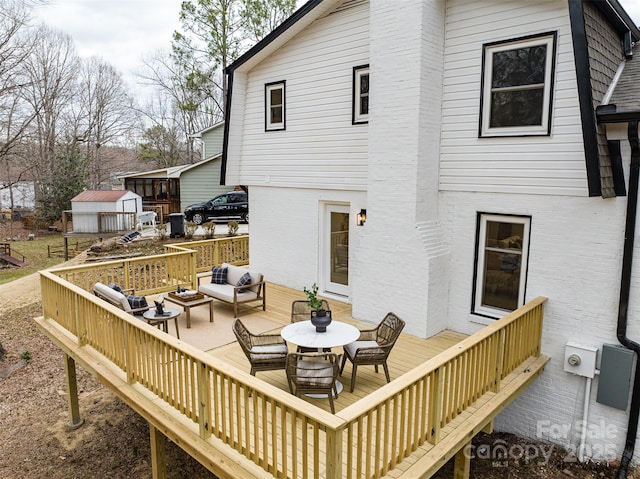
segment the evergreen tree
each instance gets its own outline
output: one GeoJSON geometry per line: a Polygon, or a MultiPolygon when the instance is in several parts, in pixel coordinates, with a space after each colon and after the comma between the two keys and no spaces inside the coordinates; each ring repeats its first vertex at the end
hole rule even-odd
{"type": "Polygon", "coordinates": [[[87,168],[87,157],[81,153],[78,143],[73,141],[61,145],[53,167],[52,175],[43,186],[43,196],[39,199],[40,209],[40,216],[47,221],[53,221],[61,219],[63,211],[71,209],[71,199],[80,193],[86,188],[88,175],[87,168]]]}

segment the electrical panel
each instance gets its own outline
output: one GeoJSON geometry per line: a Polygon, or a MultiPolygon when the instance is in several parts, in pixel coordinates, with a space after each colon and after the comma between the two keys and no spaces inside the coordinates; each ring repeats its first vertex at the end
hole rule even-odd
{"type": "Polygon", "coordinates": [[[629,399],[631,380],[633,372],[634,354],[632,350],[628,349],[623,346],[614,344],[603,344],[597,395],[596,402],[603,404],[622,410],[626,410],[629,399]]]}

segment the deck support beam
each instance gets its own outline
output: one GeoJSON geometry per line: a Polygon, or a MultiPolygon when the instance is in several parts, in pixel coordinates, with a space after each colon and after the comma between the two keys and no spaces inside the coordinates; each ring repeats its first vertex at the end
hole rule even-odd
{"type": "Polygon", "coordinates": [[[166,458],[166,438],[154,425],[149,422],[150,442],[150,449],[152,469],[152,475],[153,479],[167,479],[166,458]]]}
{"type": "Polygon", "coordinates": [[[67,399],[69,415],[69,419],[68,427],[71,429],[76,429],[83,425],[84,419],[80,418],[76,372],[75,361],[71,356],[64,354],[64,364],[67,387],[67,399]]]}
{"type": "Polygon", "coordinates": [[[470,462],[471,440],[467,444],[456,453],[454,461],[453,479],[469,479],[470,475],[470,462]]]}

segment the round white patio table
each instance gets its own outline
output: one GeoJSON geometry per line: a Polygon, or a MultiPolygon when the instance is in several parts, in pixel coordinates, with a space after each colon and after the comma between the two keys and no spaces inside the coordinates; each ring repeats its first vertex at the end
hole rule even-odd
{"type": "MultiPolygon", "coordinates": [[[[299,346],[310,348],[317,348],[320,352],[325,348],[332,348],[346,345],[357,340],[360,335],[360,331],[356,327],[349,324],[333,320],[327,327],[325,332],[317,332],[315,326],[314,327],[310,320],[292,323],[284,327],[281,331],[281,335],[284,340],[299,346]]],[[[342,391],[343,387],[342,383],[337,380],[336,387],[338,395],[342,391]]],[[[327,395],[317,394],[306,394],[310,397],[324,397],[327,395]]]]}

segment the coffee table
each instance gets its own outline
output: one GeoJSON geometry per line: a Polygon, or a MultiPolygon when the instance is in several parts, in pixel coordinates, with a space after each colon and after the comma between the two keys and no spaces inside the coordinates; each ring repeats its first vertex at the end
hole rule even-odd
{"type": "MultiPolygon", "coordinates": [[[[302,347],[315,348],[321,353],[323,349],[342,346],[355,341],[359,338],[360,332],[358,328],[349,324],[334,320],[327,326],[326,332],[318,333],[310,320],[292,323],[284,327],[281,331],[281,337],[287,341],[302,347]]],[[[342,383],[336,380],[336,389],[338,394],[342,391],[343,387],[342,383]]],[[[310,397],[327,397],[323,394],[305,394],[310,397]]]]}
{"type": "Polygon", "coordinates": [[[202,299],[188,300],[184,300],[168,295],[164,295],[164,300],[182,307],[186,314],[187,329],[191,328],[191,323],[190,312],[191,308],[201,305],[208,304],[209,306],[209,312],[210,322],[214,322],[213,298],[205,295],[202,299]]]}
{"type": "Polygon", "coordinates": [[[164,332],[168,334],[168,320],[174,319],[175,323],[176,335],[178,339],[180,339],[177,319],[180,314],[180,310],[169,308],[163,308],[166,314],[161,316],[156,315],[156,312],[154,308],[152,308],[147,311],[143,313],[143,318],[152,326],[161,326],[164,332]]]}

